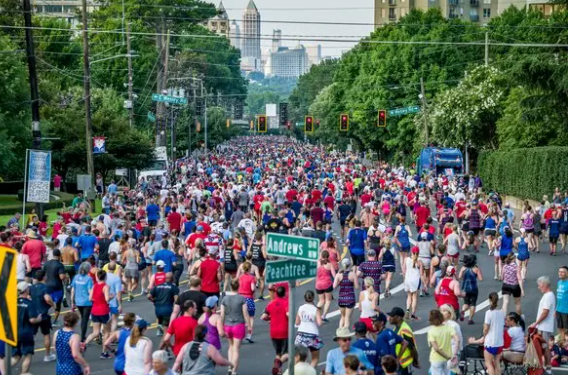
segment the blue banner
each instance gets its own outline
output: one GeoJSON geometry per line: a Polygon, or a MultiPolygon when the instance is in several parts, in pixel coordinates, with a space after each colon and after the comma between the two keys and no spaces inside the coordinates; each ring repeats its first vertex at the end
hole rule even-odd
{"type": "Polygon", "coordinates": [[[32,150],[31,149],[29,155],[28,178],[28,182],[26,199],[28,202],[43,203],[49,203],[50,191],[51,165],[51,152],[32,150]]]}

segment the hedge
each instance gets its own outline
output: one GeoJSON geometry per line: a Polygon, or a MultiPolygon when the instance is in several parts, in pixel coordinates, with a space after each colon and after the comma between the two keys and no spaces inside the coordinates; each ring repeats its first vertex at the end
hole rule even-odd
{"type": "MultiPolygon", "coordinates": [[[[70,206],[74,198],[74,195],[62,192],[57,192],[51,191],[50,195],[58,196],[60,198],[57,200],[52,200],[48,203],[44,205],[44,209],[47,210],[53,209],[62,208],[64,203],[68,206],[70,206]]],[[[23,202],[19,202],[18,204],[2,205],[0,208],[0,215],[12,215],[17,212],[21,212],[23,202]]],[[[35,207],[35,203],[26,203],[26,211],[28,211],[35,207]]]]}
{"type": "Polygon", "coordinates": [[[541,200],[543,195],[547,195],[551,199],[555,188],[559,187],[564,192],[568,187],[568,147],[540,147],[536,148],[517,149],[509,151],[486,151],[481,153],[478,160],[478,171],[484,185],[484,191],[495,190],[502,194],[525,199],[541,200]]]}

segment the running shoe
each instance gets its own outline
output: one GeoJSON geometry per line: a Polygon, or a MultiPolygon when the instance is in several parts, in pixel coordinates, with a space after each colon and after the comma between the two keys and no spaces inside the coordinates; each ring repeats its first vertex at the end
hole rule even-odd
{"type": "Polygon", "coordinates": [[[263,297],[262,295],[258,297],[258,300],[263,301],[265,300],[264,295],[263,297]]]}
{"type": "Polygon", "coordinates": [[[42,361],[47,362],[52,362],[56,360],[56,356],[55,354],[51,354],[47,356],[44,356],[44,360],[42,361]]]}
{"type": "Polygon", "coordinates": [[[113,357],[107,352],[102,352],[100,356],[100,359],[109,359],[113,357]]]}
{"type": "Polygon", "coordinates": [[[468,325],[472,325],[475,324],[473,320],[469,320],[468,323],[468,325]]]}
{"type": "Polygon", "coordinates": [[[463,310],[460,314],[460,321],[461,321],[463,322],[465,318],[465,313],[463,310]]]}

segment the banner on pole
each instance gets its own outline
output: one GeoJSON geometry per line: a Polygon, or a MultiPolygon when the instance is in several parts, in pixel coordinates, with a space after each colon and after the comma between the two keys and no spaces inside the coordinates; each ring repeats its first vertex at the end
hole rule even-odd
{"type": "Polygon", "coordinates": [[[50,191],[51,161],[51,152],[44,151],[30,150],[29,159],[28,180],[28,184],[26,198],[26,202],[45,203],[49,203],[50,191]]]}
{"type": "Polygon", "coordinates": [[[104,137],[93,137],[93,154],[101,154],[106,153],[106,138],[104,137]]]}

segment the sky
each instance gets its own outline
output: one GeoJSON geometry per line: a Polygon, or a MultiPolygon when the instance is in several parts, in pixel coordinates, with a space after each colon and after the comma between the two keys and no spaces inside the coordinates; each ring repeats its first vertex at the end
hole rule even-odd
{"type": "MultiPolygon", "coordinates": [[[[274,29],[282,30],[282,39],[301,39],[301,36],[310,36],[309,39],[322,39],[320,37],[333,37],[333,39],[347,39],[348,41],[335,42],[301,41],[305,47],[322,44],[322,56],[340,57],[343,51],[349,50],[355,44],[353,41],[369,35],[373,30],[373,18],[374,0],[254,0],[261,16],[261,36],[266,37],[271,37],[274,29]],[[367,25],[325,25],[303,24],[277,23],[264,21],[295,21],[355,23],[363,23],[367,25]]],[[[231,20],[236,19],[240,27],[242,27],[242,13],[250,0],[222,0],[231,20]]],[[[263,55],[267,52],[271,45],[271,40],[261,40],[263,55]]],[[[295,46],[300,42],[296,40],[283,40],[281,45],[291,47],[295,46]]],[[[208,0],[214,2],[215,6],[219,5],[219,0],[208,0]]]]}

